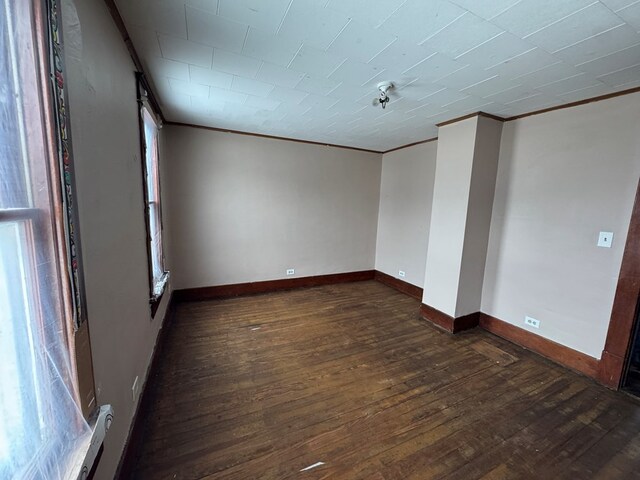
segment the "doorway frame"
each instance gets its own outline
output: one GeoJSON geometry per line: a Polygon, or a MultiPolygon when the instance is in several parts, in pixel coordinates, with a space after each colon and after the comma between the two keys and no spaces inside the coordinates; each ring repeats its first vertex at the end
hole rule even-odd
{"type": "Polygon", "coordinates": [[[640,297],[640,180],[637,189],[619,275],[604,349],[599,363],[598,380],[609,388],[618,390],[622,383],[635,325],[636,316],[640,297]]]}

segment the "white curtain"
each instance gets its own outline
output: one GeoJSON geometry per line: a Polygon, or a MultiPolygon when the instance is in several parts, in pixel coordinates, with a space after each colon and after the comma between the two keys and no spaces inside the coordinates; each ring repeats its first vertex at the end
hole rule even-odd
{"type": "Polygon", "coordinates": [[[53,107],[45,102],[43,92],[48,80],[39,77],[44,57],[39,36],[44,34],[36,29],[35,15],[42,14],[38,0],[0,0],[0,479],[39,479],[54,480],[70,478],[77,453],[85,450],[91,432],[79,408],[73,354],[72,332],[66,274],[60,246],[61,211],[58,204],[60,183],[53,156],[51,128],[46,121],[45,112],[53,107]]]}

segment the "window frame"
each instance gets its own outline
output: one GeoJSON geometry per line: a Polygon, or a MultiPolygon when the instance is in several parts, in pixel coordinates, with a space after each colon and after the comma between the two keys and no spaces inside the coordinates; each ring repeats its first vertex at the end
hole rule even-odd
{"type": "Polygon", "coordinates": [[[136,77],[139,126],[144,208],[149,289],[149,302],[152,320],[154,318],[168,286],[169,272],[166,268],[164,252],[163,221],[161,195],[159,131],[162,125],[160,117],[152,105],[148,95],[149,89],[143,74],[137,73],[136,77]],[[150,200],[150,191],[148,182],[149,174],[147,167],[147,146],[145,130],[144,111],[148,112],[155,124],[158,134],[155,146],[156,150],[156,164],[154,181],[156,194],[156,201],[150,200]],[[160,253],[159,258],[162,275],[156,282],[154,278],[153,265],[154,261],[153,240],[151,225],[152,203],[157,211],[157,220],[159,224],[160,240],[160,253]]]}
{"type": "MultiPolygon", "coordinates": [[[[32,357],[40,359],[52,354],[48,345],[58,344],[66,368],[59,370],[53,359],[58,376],[52,375],[41,359],[33,364],[34,388],[38,418],[45,418],[48,428],[58,420],[52,411],[52,402],[40,400],[51,397],[52,378],[61,379],[85,419],[89,419],[96,406],[92,359],[86,319],[86,303],[75,197],[75,189],[62,46],[61,16],[59,1],[15,2],[12,18],[21,18],[11,28],[7,19],[7,35],[13,34],[17,43],[6,45],[12,64],[7,73],[13,78],[9,88],[16,99],[6,105],[15,108],[19,118],[16,124],[22,145],[15,159],[22,162],[24,170],[21,181],[27,193],[17,206],[12,201],[0,208],[0,223],[16,226],[21,254],[17,260],[24,272],[23,300],[31,337],[40,339],[29,342],[32,357]]],[[[80,429],[80,420],[76,419],[66,426],[80,429]]],[[[44,445],[41,453],[52,450],[52,445],[44,445]]],[[[9,164],[14,160],[12,155],[8,157],[9,164]]],[[[10,303],[9,311],[15,311],[10,303]]]]}

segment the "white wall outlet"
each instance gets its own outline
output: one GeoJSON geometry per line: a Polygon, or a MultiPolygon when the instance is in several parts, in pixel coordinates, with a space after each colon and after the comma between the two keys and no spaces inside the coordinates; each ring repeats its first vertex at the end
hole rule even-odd
{"type": "Polygon", "coordinates": [[[401,270],[400,269],[398,273],[399,277],[404,278],[406,274],[405,273],[405,272],[401,270]]]}
{"type": "Polygon", "coordinates": [[[287,276],[294,275],[295,273],[295,269],[287,269],[286,274],[287,276]]]}
{"type": "Polygon", "coordinates": [[[139,391],[139,386],[138,382],[139,378],[140,377],[136,376],[133,383],[132,388],[132,399],[134,403],[137,400],[139,391]]]}
{"type": "Polygon", "coordinates": [[[540,321],[534,318],[527,316],[525,316],[525,324],[534,328],[539,329],[540,327],[540,321]]]}
{"type": "Polygon", "coordinates": [[[613,236],[613,232],[600,232],[599,235],[598,242],[597,246],[600,247],[607,248],[611,248],[612,244],[613,236]]]}

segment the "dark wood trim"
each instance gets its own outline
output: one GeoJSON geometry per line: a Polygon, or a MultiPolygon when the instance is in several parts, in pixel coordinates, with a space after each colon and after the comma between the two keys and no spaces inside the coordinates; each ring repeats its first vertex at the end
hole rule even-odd
{"type": "Polygon", "coordinates": [[[640,87],[633,88],[599,96],[552,107],[547,108],[522,114],[506,118],[504,121],[511,121],[531,116],[550,112],[552,111],[564,109],[609,99],[634,93],[640,92],[640,87]]]}
{"type": "Polygon", "coordinates": [[[391,149],[383,152],[381,153],[386,154],[391,153],[396,151],[418,145],[435,141],[437,141],[438,137],[435,137],[428,139],[411,143],[397,147],[391,149]]]}
{"type": "Polygon", "coordinates": [[[481,111],[477,111],[479,112],[475,112],[462,116],[458,117],[436,124],[437,127],[440,127],[458,122],[464,120],[478,116],[480,116],[503,122],[507,119],[481,111]]]}
{"type": "Polygon", "coordinates": [[[136,70],[142,77],[142,81],[148,93],[149,100],[153,107],[159,115],[163,122],[166,121],[157,98],[152,89],[150,83],[149,78],[146,74],[142,63],[128,32],[123,19],[114,0],[104,0],[105,3],[120,34],[128,50],[134,64],[136,70]]]}
{"type": "Polygon", "coordinates": [[[400,292],[410,296],[418,300],[421,300],[423,295],[423,289],[405,281],[382,272],[376,270],[374,277],[375,280],[399,291],[400,292]]]}
{"type": "Polygon", "coordinates": [[[454,334],[459,332],[477,327],[479,323],[480,312],[476,312],[463,316],[455,318],[429,305],[422,303],[420,307],[419,312],[422,318],[428,321],[450,333],[454,334]]]}
{"type": "Polygon", "coordinates": [[[206,126],[180,122],[170,122],[172,121],[164,123],[168,125],[187,127],[202,129],[211,131],[241,135],[251,136],[268,139],[281,140],[327,147],[339,148],[378,154],[382,154],[385,152],[350,146],[326,143],[294,138],[277,136],[237,130],[206,126]]]}
{"type": "Polygon", "coordinates": [[[639,181],[633,208],[613,305],[605,346],[602,354],[598,376],[599,381],[609,387],[616,389],[620,387],[633,333],[640,295],[640,183],[639,181]]]}
{"type": "Polygon", "coordinates": [[[282,279],[236,284],[232,284],[175,290],[174,297],[176,301],[196,301],[217,299],[295,289],[312,287],[323,285],[373,280],[375,276],[375,270],[362,271],[293,278],[282,279]]]}
{"type": "Polygon", "coordinates": [[[481,312],[480,317],[480,327],[490,332],[536,353],[563,366],[593,378],[596,378],[596,374],[598,370],[598,359],[577,351],[506,322],[481,312]]]}
{"type": "Polygon", "coordinates": [[[152,394],[149,387],[150,383],[149,381],[159,370],[159,366],[162,356],[162,351],[165,345],[168,332],[172,323],[175,301],[173,293],[169,299],[161,327],[158,333],[151,360],[147,370],[146,378],[141,386],[140,398],[130,426],[128,436],[115,474],[114,479],[128,480],[133,477],[134,470],[143,444],[144,436],[144,421],[146,414],[152,407],[152,394]]]}

